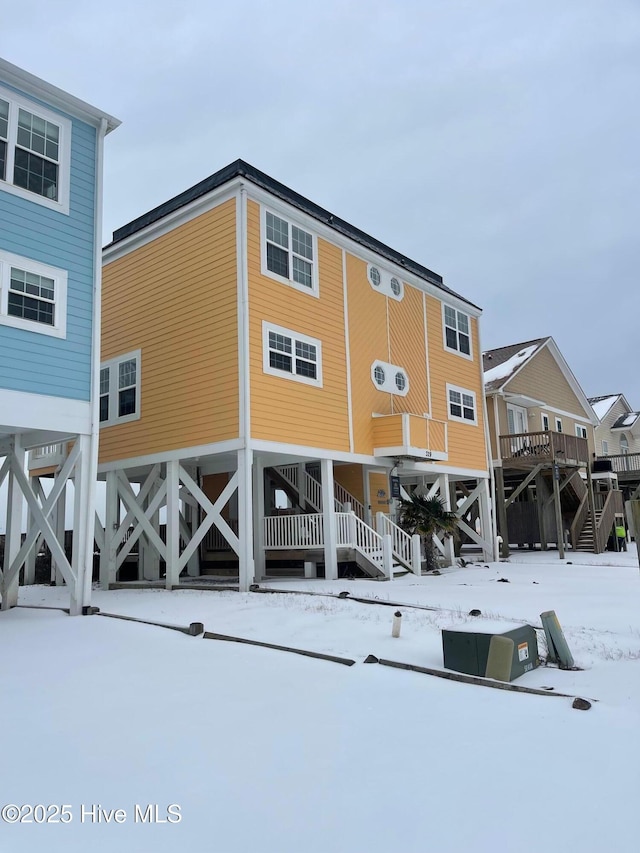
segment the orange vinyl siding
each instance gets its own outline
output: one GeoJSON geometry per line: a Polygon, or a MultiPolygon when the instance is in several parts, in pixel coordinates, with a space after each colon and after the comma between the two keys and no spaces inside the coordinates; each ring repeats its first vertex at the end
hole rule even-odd
{"type": "Polygon", "coordinates": [[[247,206],[247,255],[249,291],[251,422],[251,437],[256,439],[343,451],[349,451],[348,414],[342,273],[342,252],[338,247],[318,238],[319,298],[261,274],[261,248],[260,205],[250,200],[247,206]],[[263,320],[319,340],[322,346],[322,366],[323,386],[319,388],[290,379],[265,373],[263,369],[263,320]]]}
{"type": "Polygon", "coordinates": [[[374,447],[397,447],[405,444],[403,433],[403,425],[401,415],[392,415],[373,418],[374,432],[374,438],[373,436],[374,447]]]}
{"type": "Polygon", "coordinates": [[[409,392],[405,397],[394,395],[393,400],[394,412],[407,412],[420,415],[428,414],[428,401],[423,296],[422,292],[404,283],[404,294],[402,300],[398,301],[387,297],[389,317],[389,337],[390,351],[388,361],[393,364],[406,369],[409,380],[409,392]]]}
{"type": "Polygon", "coordinates": [[[336,482],[344,488],[359,501],[364,504],[364,493],[363,470],[362,466],[357,464],[349,464],[345,465],[336,465],[334,468],[334,478],[336,482]]]}
{"type": "Polygon", "coordinates": [[[104,266],[103,278],[102,359],[107,360],[135,349],[141,348],[141,419],[104,428],[100,432],[100,459],[101,463],[236,438],[238,434],[237,286],[235,198],[230,200],[104,266]]]}
{"type": "Polygon", "coordinates": [[[487,470],[487,456],[485,446],[483,399],[484,391],[478,337],[478,320],[470,317],[473,360],[468,359],[444,349],[442,310],[442,302],[434,297],[427,295],[427,314],[432,413],[434,419],[448,421],[448,460],[447,465],[482,470],[487,470]],[[476,398],[477,426],[448,419],[447,383],[475,392],[476,398]]]}

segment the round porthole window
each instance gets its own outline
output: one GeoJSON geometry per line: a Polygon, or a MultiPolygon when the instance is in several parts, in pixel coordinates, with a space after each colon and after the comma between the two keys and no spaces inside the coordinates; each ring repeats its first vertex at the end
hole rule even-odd
{"type": "Polygon", "coordinates": [[[369,275],[371,283],[375,286],[379,287],[381,282],[381,278],[380,271],[375,267],[371,267],[369,271],[369,275]]]}
{"type": "Polygon", "coordinates": [[[401,292],[401,286],[400,282],[396,277],[392,277],[390,282],[391,290],[396,296],[400,296],[401,292]]]}
{"type": "Polygon", "coordinates": [[[385,372],[383,368],[377,365],[374,370],[374,378],[376,383],[381,386],[385,384],[385,372]]]}
{"type": "Polygon", "coordinates": [[[395,384],[398,390],[401,391],[405,390],[406,386],[406,379],[405,375],[401,372],[397,372],[395,376],[395,384]]]}

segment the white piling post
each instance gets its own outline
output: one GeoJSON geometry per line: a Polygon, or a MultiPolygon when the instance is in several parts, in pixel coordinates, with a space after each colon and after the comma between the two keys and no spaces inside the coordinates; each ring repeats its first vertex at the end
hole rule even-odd
{"type": "Polygon", "coordinates": [[[414,534],[411,539],[411,562],[413,571],[416,575],[420,576],[422,572],[421,538],[418,534],[414,534]]]}
{"type": "Polygon", "coordinates": [[[396,611],[394,614],[392,628],[392,638],[399,638],[401,630],[401,623],[402,615],[400,611],[396,611]]]}
{"type": "Polygon", "coordinates": [[[383,561],[384,571],[387,575],[389,580],[393,580],[393,557],[392,538],[390,534],[385,534],[382,538],[383,561]]]}

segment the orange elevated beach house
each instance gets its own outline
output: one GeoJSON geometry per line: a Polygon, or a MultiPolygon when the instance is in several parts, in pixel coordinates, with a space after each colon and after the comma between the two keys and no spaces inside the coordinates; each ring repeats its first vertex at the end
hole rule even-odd
{"type": "MultiPolygon", "coordinates": [[[[372,577],[391,578],[399,566],[420,573],[420,556],[416,541],[395,525],[396,497],[414,492],[439,496],[460,515],[462,532],[490,558],[493,554],[481,355],[478,328],[480,309],[445,286],[440,276],[388,247],[240,160],[116,231],[103,254],[104,269],[99,471],[108,488],[101,580],[105,587],[115,583],[125,562],[137,551],[139,580],[164,579],[169,588],[222,567],[238,573],[240,590],[284,567],[308,577],[338,578],[339,564],[355,566],[372,577]]],[[[454,559],[451,541],[438,542],[444,558],[454,559]]]]}

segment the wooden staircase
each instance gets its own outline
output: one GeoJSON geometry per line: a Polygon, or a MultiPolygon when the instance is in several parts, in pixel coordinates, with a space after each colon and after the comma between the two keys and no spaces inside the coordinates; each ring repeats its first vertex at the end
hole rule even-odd
{"type": "MultiPolygon", "coordinates": [[[[579,537],[576,550],[581,551],[591,552],[593,553],[595,549],[595,537],[592,520],[588,513],[579,537]]],[[[596,511],[596,527],[600,526],[600,522],[602,515],[602,511],[596,511]]]]}

